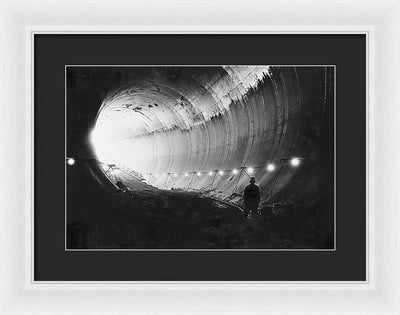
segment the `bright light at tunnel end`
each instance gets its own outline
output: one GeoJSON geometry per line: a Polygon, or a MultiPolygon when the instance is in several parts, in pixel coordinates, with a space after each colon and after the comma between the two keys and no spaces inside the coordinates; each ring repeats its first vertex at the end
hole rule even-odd
{"type": "Polygon", "coordinates": [[[250,167],[248,167],[247,170],[248,173],[251,174],[254,172],[254,168],[250,167]]]}

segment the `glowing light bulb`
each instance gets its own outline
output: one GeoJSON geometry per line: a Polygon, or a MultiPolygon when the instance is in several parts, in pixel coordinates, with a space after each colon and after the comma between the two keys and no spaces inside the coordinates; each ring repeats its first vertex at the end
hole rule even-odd
{"type": "Polygon", "coordinates": [[[252,167],[248,167],[250,168],[247,168],[247,172],[250,174],[251,174],[255,171],[254,170],[252,167]]]}
{"type": "Polygon", "coordinates": [[[275,165],[273,164],[268,164],[267,169],[269,171],[274,171],[275,169],[275,165]]]}
{"type": "Polygon", "coordinates": [[[197,174],[196,172],[197,176],[201,176],[201,172],[197,172],[197,174]]]}
{"type": "Polygon", "coordinates": [[[75,164],[75,159],[71,158],[70,157],[67,161],[68,165],[72,165],[71,166],[75,164]]]}
{"type": "Polygon", "coordinates": [[[173,175],[175,178],[179,176],[178,175],[177,173],[173,173],[175,174],[173,175]]]}
{"type": "Polygon", "coordinates": [[[185,173],[184,176],[187,177],[188,177],[188,173],[185,173]]]}
{"type": "Polygon", "coordinates": [[[213,172],[211,171],[207,174],[210,176],[214,175],[213,174],[213,172]]]}
{"type": "Polygon", "coordinates": [[[238,170],[236,169],[235,169],[231,172],[234,174],[238,174],[238,170]]]}
{"type": "Polygon", "coordinates": [[[222,176],[224,173],[221,169],[218,173],[220,173],[218,174],[222,176]]]}
{"type": "Polygon", "coordinates": [[[300,164],[300,160],[297,158],[292,158],[290,162],[292,166],[298,166],[300,164]]]}

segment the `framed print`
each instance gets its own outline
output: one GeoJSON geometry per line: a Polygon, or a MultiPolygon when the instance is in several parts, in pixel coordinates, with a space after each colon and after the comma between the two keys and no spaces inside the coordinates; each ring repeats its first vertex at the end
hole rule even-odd
{"type": "Polygon", "coordinates": [[[135,1],[63,3],[21,2],[7,1],[2,4],[1,63],[2,152],[1,245],[1,308],[3,314],[82,313],[178,313],[303,314],[307,312],[346,314],[354,313],[399,314],[399,254],[398,177],[399,102],[399,1],[337,4],[333,1],[296,3],[255,2],[250,4],[221,1],[194,3],[155,2],[151,5],[135,1]],[[92,12],[89,17],[76,12],[92,12]]]}

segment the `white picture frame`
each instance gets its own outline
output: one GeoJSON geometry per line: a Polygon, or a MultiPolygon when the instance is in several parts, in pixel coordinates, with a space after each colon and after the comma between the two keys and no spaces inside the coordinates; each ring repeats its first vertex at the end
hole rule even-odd
{"type": "Polygon", "coordinates": [[[1,151],[0,168],[1,199],[0,208],[1,239],[0,314],[201,314],[388,314],[400,314],[399,302],[400,290],[400,217],[399,212],[400,170],[400,96],[399,92],[400,80],[400,2],[381,0],[337,2],[333,0],[317,1],[234,1],[216,0],[188,1],[168,0],[130,1],[126,0],[78,1],[11,1],[3,0],[1,4],[0,21],[1,25],[0,108],[1,151]],[[357,282],[132,282],[33,282],[33,241],[32,236],[33,212],[33,114],[32,37],[37,33],[241,33],[267,33],[367,34],[367,44],[367,227],[367,281],[357,282]]]}

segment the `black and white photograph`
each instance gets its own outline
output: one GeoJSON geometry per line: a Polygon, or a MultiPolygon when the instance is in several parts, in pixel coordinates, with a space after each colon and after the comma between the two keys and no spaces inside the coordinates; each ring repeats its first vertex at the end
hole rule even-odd
{"type": "Polygon", "coordinates": [[[65,200],[65,250],[157,250],[200,251],[249,250],[254,251],[299,250],[334,251],[336,242],[336,214],[335,199],[336,171],[335,65],[65,65],[65,118],[66,128],[65,167],[66,179],[65,200]]]}

